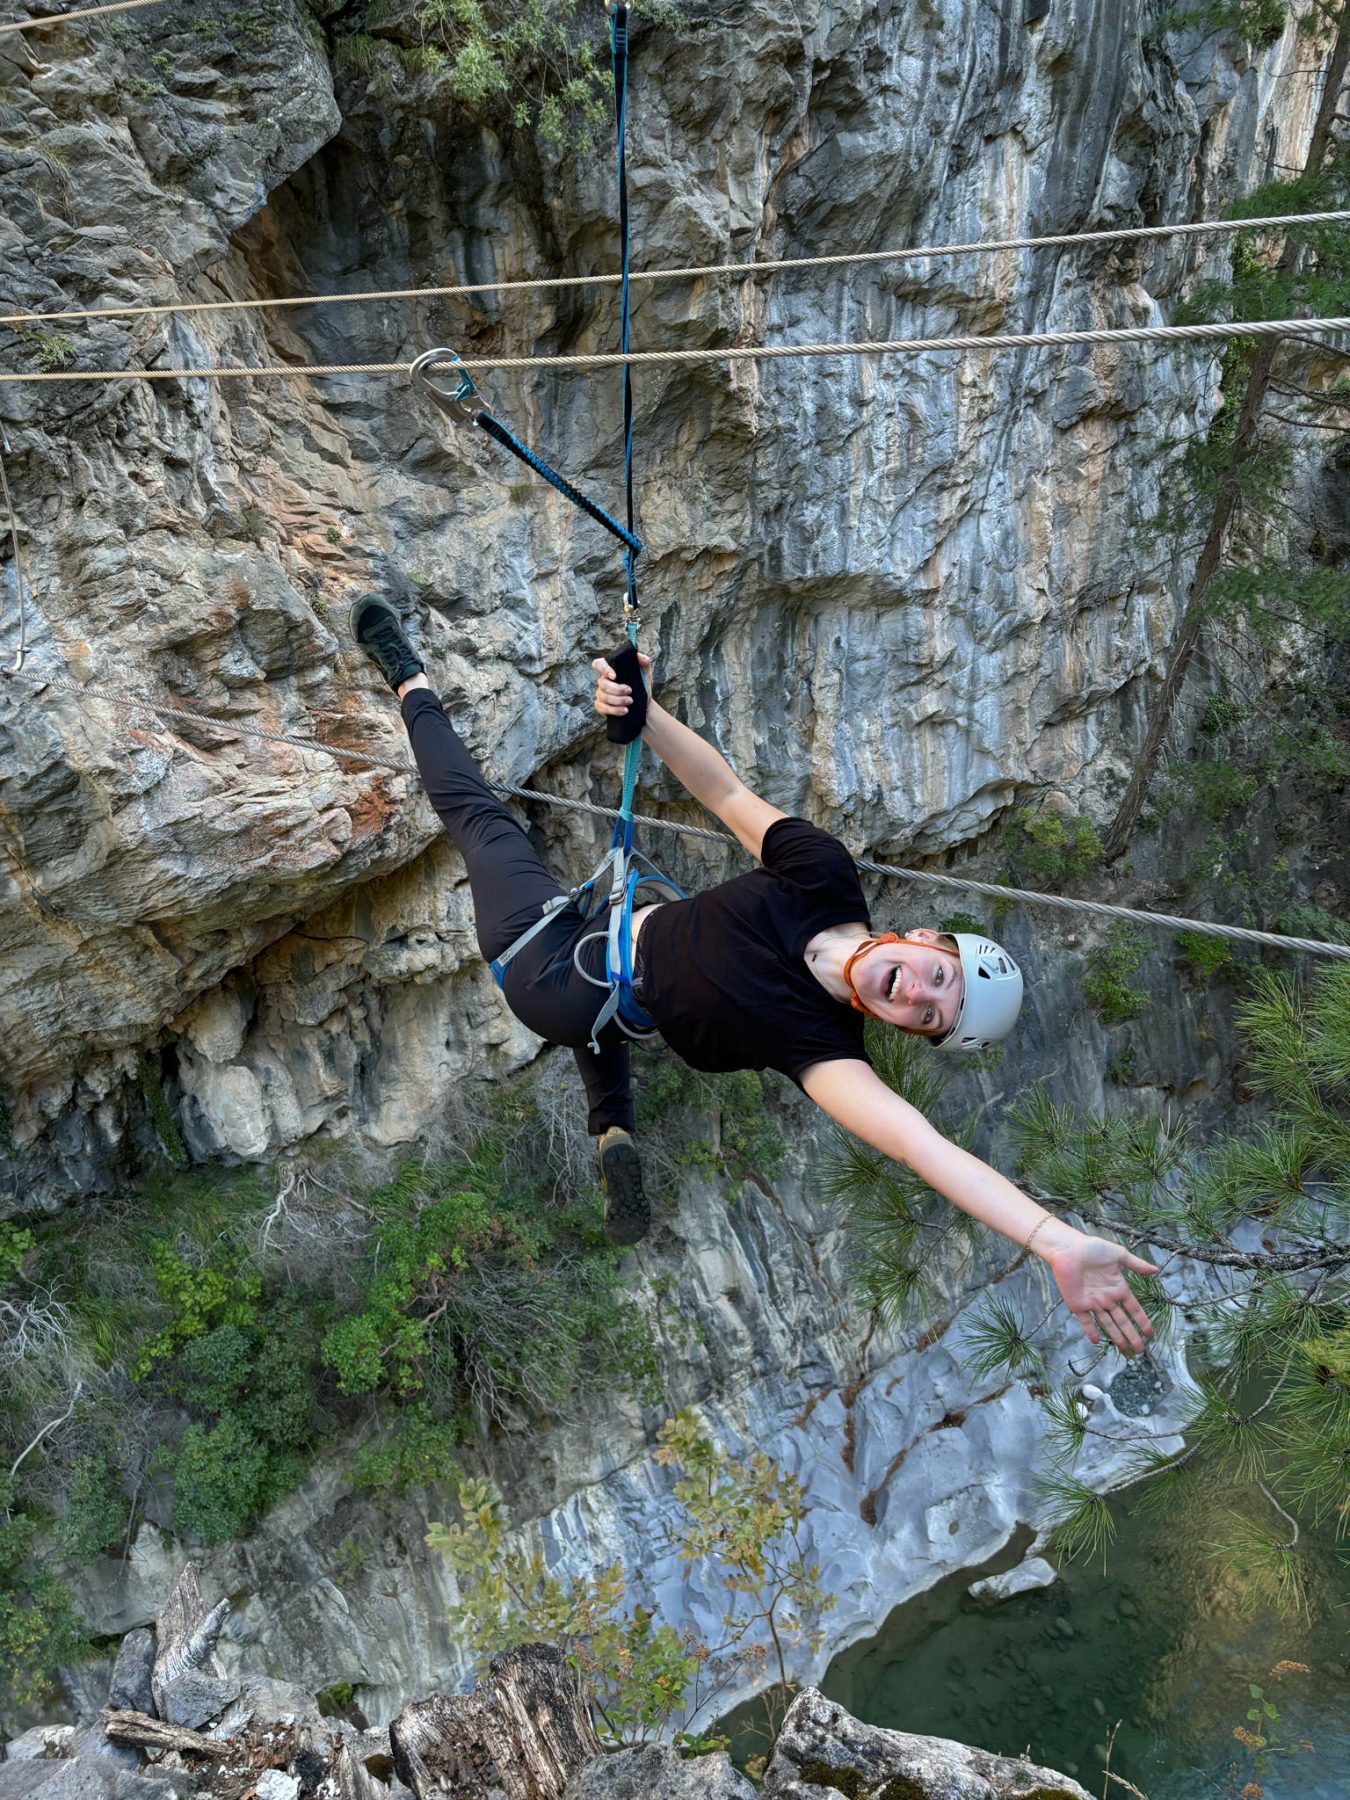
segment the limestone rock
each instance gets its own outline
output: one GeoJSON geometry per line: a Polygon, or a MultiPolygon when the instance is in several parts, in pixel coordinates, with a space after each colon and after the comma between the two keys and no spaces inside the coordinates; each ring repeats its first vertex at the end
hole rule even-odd
{"type": "Polygon", "coordinates": [[[654,1744],[609,1754],[588,1763],[571,1778],[561,1800],[754,1800],[756,1790],[751,1782],[733,1767],[728,1756],[722,1752],[686,1760],[667,1747],[654,1744]]]}
{"type": "Polygon", "coordinates": [[[184,1771],[159,1772],[151,1769],[139,1774],[100,1757],[72,1759],[26,1761],[0,1764],[0,1800],[26,1800],[37,1794],[44,1800],[179,1800],[194,1793],[196,1782],[184,1771]]]}
{"type": "Polygon", "coordinates": [[[215,1676],[200,1670],[192,1670],[182,1674],[164,1684],[160,1696],[160,1714],[167,1722],[192,1729],[198,1729],[220,1716],[240,1694],[239,1682],[215,1676]]]}
{"type": "Polygon", "coordinates": [[[69,1725],[39,1725],[4,1743],[3,1760],[11,1762],[60,1758],[70,1756],[79,1733],[76,1727],[69,1725]]]}
{"type": "Polygon", "coordinates": [[[296,1726],[323,1734],[328,1731],[328,1722],[324,1720],[313,1694],[299,1684],[267,1676],[245,1675],[236,1683],[237,1697],[221,1715],[213,1733],[221,1738],[238,1735],[252,1728],[261,1729],[276,1725],[296,1726]]]}
{"type": "Polygon", "coordinates": [[[1051,1586],[1059,1578],[1056,1569],[1042,1557],[1029,1557],[1013,1569],[972,1583],[967,1592],[975,1599],[990,1602],[1002,1601],[1023,1593],[1051,1586]]]}
{"type": "Polygon", "coordinates": [[[563,1800],[754,1800],[755,1787],[733,1766],[724,1751],[687,1760],[663,1744],[645,1744],[641,1750],[618,1750],[606,1757],[597,1757],[577,1772],[563,1791],[563,1800]]]}
{"type": "Polygon", "coordinates": [[[883,1793],[909,1800],[1015,1800],[1020,1793],[1041,1800],[1092,1800],[1075,1780],[1019,1760],[996,1756],[946,1739],[913,1735],[862,1724],[810,1687],[796,1697],[785,1719],[766,1770],[762,1791],[766,1800],[831,1800],[839,1791],[855,1795],[858,1800],[879,1800],[883,1793]]]}
{"type": "Polygon", "coordinates": [[[280,1769],[267,1769],[259,1775],[256,1785],[258,1800],[297,1800],[301,1785],[299,1777],[280,1769]]]}
{"type": "Polygon", "coordinates": [[[155,1656],[155,1639],[153,1631],[146,1627],[137,1627],[128,1631],[120,1642],[112,1671],[106,1704],[112,1709],[137,1711],[154,1717],[156,1711],[151,1682],[155,1656]]]}
{"type": "Polygon", "coordinates": [[[95,1758],[108,1760],[127,1770],[136,1771],[142,1766],[140,1756],[130,1747],[113,1742],[107,1735],[101,1723],[96,1723],[76,1739],[71,1753],[74,1758],[83,1759],[95,1758]]]}
{"type": "MultiPolygon", "coordinates": [[[[403,1144],[434,1126],[452,1084],[532,1056],[477,958],[461,868],[419,795],[394,705],[344,635],[348,600],[371,588],[399,603],[491,774],[591,794],[613,780],[587,705],[588,656],[613,627],[620,578],[603,533],[396,382],[353,379],[4,387],[0,402],[29,571],[30,681],[0,688],[0,1065],[28,1208],[106,1186],[156,1129],[143,1095],[150,1076],[189,1156],[261,1159],[325,1133],[403,1144]],[[231,724],[370,753],[392,769],[228,733],[231,724]],[[218,722],[157,718],[138,693],[218,722]]],[[[884,856],[977,846],[1012,806],[1046,791],[1100,815],[1129,763],[1137,693],[1184,595],[1134,554],[1166,461],[1158,447],[1201,426],[1215,407],[1214,359],[1200,352],[1085,348],[979,361],[952,358],[643,372],[638,395],[646,590],[668,700],[774,799],[884,856]]],[[[1027,25],[974,0],[909,6],[749,3],[639,31],[629,149],[640,260],[656,267],[1214,214],[1266,166],[1297,163],[1316,85],[1291,44],[1238,64],[1219,33],[1176,66],[1152,39],[1153,0],[1090,0],[1027,25]]],[[[330,72],[350,10],[281,0],[263,10],[207,0],[191,11],[129,16],[117,33],[53,32],[42,68],[7,67],[0,153],[0,248],[16,305],[37,311],[235,297],[588,270],[615,233],[608,163],[534,146],[528,181],[510,147],[418,84],[403,97],[330,72]]],[[[635,302],[638,334],[679,345],[1152,321],[1226,252],[1223,243],[1162,241],[1124,252],[952,261],[644,289],[635,302]]],[[[68,350],[46,327],[0,341],[0,363],[17,372],[73,354],[90,367],[406,359],[429,341],[426,309],[326,308],[95,322],[68,350]]],[[[538,374],[499,383],[503,409],[597,495],[620,487],[623,445],[616,385],[538,374]]],[[[614,342],[613,293],[483,297],[445,320],[487,350],[614,342]]],[[[1056,974],[1027,1010],[1032,1061],[1057,1057],[1073,984],[1056,974]]],[[[597,836],[589,822],[540,821],[562,872],[588,866],[597,836]]],[[[1218,1066],[1215,1045],[1178,1014],[1175,1065],[1190,1077],[1218,1066]]],[[[714,879],[740,865],[672,843],[672,874],[714,879]]],[[[0,658],[17,644],[12,576],[0,607],[0,658]]]]}

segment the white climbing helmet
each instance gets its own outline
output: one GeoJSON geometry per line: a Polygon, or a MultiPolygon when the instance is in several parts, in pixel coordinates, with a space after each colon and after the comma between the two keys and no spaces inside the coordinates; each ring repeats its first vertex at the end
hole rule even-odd
{"type": "Polygon", "coordinates": [[[951,1051],[982,1051],[1009,1034],[1021,1010],[1024,985],[1021,970],[1008,952],[992,940],[978,933],[945,933],[956,944],[963,975],[963,1000],[950,1030],[940,1039],[931,1039],[936,1048],[951,1051]]]}

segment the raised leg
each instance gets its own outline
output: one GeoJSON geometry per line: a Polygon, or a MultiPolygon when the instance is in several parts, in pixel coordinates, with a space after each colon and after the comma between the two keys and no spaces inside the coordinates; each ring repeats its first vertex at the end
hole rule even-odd
{"type": "Polygon", "coordinates": [[[538,919],[546,903],[563,891],[531,846],[522,828],[492,791],[430,688],[418,687],[406,692],[400,705],[422,780],[433,806],[464,858],[472,889],[477,936],[482,954],[490,962],[538,919]]]}

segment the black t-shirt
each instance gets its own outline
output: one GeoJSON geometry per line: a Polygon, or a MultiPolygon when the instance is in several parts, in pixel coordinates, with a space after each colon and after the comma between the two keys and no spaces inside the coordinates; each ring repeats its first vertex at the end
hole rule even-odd
{"type": "Polygon", "coordinates": [[[816,933],[832,925],[870,921],[853,860],[841,842],[799,817],[775,820],[764,836],[760,868],[683,901],[665,903],[643,924],[640,941],[641,1000],[668,1045],[693,1068],[709,1071],[774,1068],[799,1083],[802,1072],[816,1062],[864,1057],[862,1014],[829,996],[802,959],[805,946],[816,933]]]}

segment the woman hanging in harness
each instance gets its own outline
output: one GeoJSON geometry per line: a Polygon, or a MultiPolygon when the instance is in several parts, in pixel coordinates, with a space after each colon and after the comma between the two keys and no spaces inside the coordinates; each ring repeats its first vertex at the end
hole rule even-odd
{"type": "MultiPolygon", "coordinates": [[[[853,861],[841,842],[804,820],[787,816],[744,786],[718,751],[616,673],[611,658],[597,659],[596,711],[613,720],[645,706],[645,741],[689,792],[725,825],[761,866],[697,896],[636,907],[632,915],[632,995],[671,1049],[700,1071],[775,1068],[793,1080],[838,1124],[914,1172],[961,1210],[1042,1258],[1093,1344],[1102,1333],[1123,1352],[1139,1351],[1152,1330],[1124,1275],[1155,1273],[1153,1264],[1055,1218],[990,1166],[953,1143],[879,1079],[866,1058],[864,1014],[928,1038],[941,1049],[983,1049],[1010,1031],[1021,1005],[1022,975],[1005,950],[982,938],[918,927],[875,935],[853,861]]],[[[480,949],[491,963],[514,951],[501,973],[503,993],[515,1016],[544,1040],[573,1048],[587,1095],[589,1131],[598,1139],[609,1241],[628,1245],[645,1236],[650,1220],[634,1133],[627,1033],[613,1015],[596,1031],[598,988],[608,989],[605,936],[582,901],[569,899],[482,775],[449,721],[392,606],[370,595],[351,610],[352,633],[396,692],[427,795],[464,858],[471,885],[480,949]]]]}

